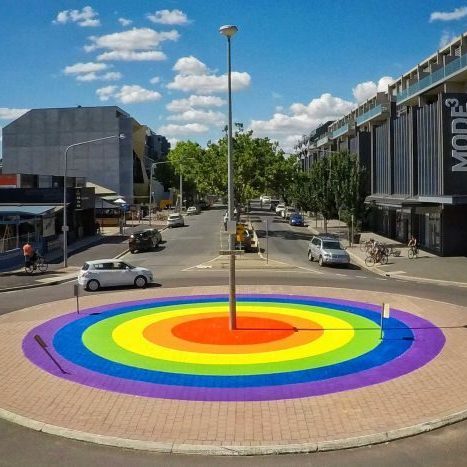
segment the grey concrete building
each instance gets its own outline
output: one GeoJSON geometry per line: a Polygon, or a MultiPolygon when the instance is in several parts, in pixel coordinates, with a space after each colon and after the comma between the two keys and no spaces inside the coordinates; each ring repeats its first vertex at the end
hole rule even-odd
{"type": "Polygon", "coordinates": [[[68,186],[90,182],[119,194],[130,204],[137,203],[140,198],[147,197],[149,188],[149,168],[151,161],[164,160],[170,147],[165,137],[156,134],[147,127],[139,123],[125,111],[116,106],[102,106],[100,107],[88,107],[33,109],[23,115],[3,128],[3,172],[13,174],[28,174],[32,177],[25,184],[34,187],[54,187],[63,186],[63,179],[66,147],[73,144],[115,135],[116,137],[103,141],[83,145],[72,148],[68,151],[67,180],[68,186]],[[121,134],[125,135],[124,139],[117,138],[121,134]]]}

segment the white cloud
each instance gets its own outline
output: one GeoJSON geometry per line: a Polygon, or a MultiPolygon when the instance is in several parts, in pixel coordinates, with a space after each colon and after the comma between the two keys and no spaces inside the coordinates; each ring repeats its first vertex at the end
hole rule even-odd
{"type": "Polygon", "coordinates": [[[146,89],[138,85],[125,85],[119,88],[116,86],[108,86],[96,90],[96,93],[101,101],[106,101],[113,98],[120,102],[125,104],[146,102],[151,101],[157,101],[163,96],[158,92],[146,89]]]}
{"type": "Polygon", "coordinates": [[[108,101],[115,93],[118,88],[119,87],[111,85],[101,88],[97,89],[96,92],[97,95],[101,101],[108,101]]]}
{"type": "Polygon", "coordinates": [[[179,74],[184,76],[189,75],[203,75],[207,74],[209,70],[206,65],[194,56],[190,56],[186,57],[183,57],[177,60],[173,68],[173,70],[178,72],[179,74]]]}
{"type": "Polygon", "coordinates": [[[196,134],[207,133],[209,129],[207,126],[201,124],[195,123],[191,123],[184,125],[179,125],[171,124],[163,126],[158,129],[158,133],[169,137],[191,135],[196,134]]]}
{"type": "Polygon", "coordinates": [[[274,99],[278,99],[282,98],[282,95],[274,91],[272,91],[272,98],[274,99]]]}
{"type": "Polygon", "coordinates": [[[467,6],[456,8],[450,12],[441,12],[437,11],[430,14],[430,23],[437,20],[444,21],[449,21],[458,20],[464,18],[467,14],[467,6]]]}
{"type": "Polygon", "coordinates": [[[187,17],[187,15],[180,10],[176,9],[170,11],[166,9],[157,11],[153,14],[147,14],[147,18],[151,21],[155,23],[170,25],[184,25],[190,22],[187,17]]]}
{"type": "Polygon", "coordinates": [[[134,22],[132,20],[121,17],[122,18],[118,18],[118,22],[123,26],[125,27],[130,25],[134,22]]]}
{"type": "Polygon", "coordinates": [[[22,115],[30,110],[30,109],[7,108],[0,108],[0,120],[13,120],[18,118],[22,115]]]}
{"type": "Polygon", "coordinates": [[[63,72],[68,75],[71,74],[79,74],[92,73],[102,71],[108,68],[108,65],[100,63],[90,62],[85,63],[77,63],[70,66],[66,66],[63,72]]]}
{"type": "Polygon", "coordinates": [[[352,90],[354,96],[358,103],[363,102],[372,97],[378,92],[387,92],[387,88],[394,80],[392,77],[384,76],[376,83],[372,81],[363,82],[356,85],[352,90]]]}
{"type": "Polygon", "coordinates": [[[280,143],[283,149],[288,152],[292,151],[293,146],[301,135],[309,132],[324,122],[329,120],[333,120],[347,114],[355,107],[355,103],[333,96],[328,93],[324,93],[318,98],[312,99],[308,104],[296,103],[292,104],[289,108],[289,113],[276,112],[270,120],[252,120],[250,124],[251,129],[260,136],[268,136],[273,135],[280,143]]]}
{"type": "Polygon", "coordinates": [[[445,46],[455,39],[457,36],[457,35],[448,31],[443,31],[443,33],[440,39],[439,47],[441,48],[445,46]]]}
{"type": "Polygon", "coordinates": [[[114,33],[101,36],[89,36],[90,44],[85,46],[85,50],[89,52],[99,49],[107,49],[113,51],[145,51],[152,50],[160,45],[163,41],[177,41],[179,37],[179,33],[175,30],[159,32],[149,28],[133,28],[133,29],[121,32],[114,33]]]}
{"type": "Polygon", "coordinates": [[[55,24],[78,23],[77,24],[82,27],[96,27],[101,25],[100,21],[98,18],[98,14],[93,8],[89,6],[85,6],[82,10],[64,10],[58,13],[56,19],[52,22],[55,24]]]}
{"type": "Polygon", "coordinates": [[[220,107],[226,104],[225,100],[219,97],[215,96],[192,95],[188,98],[182,99],[177,99],[172,101],[166,105],[167,110],[171,112],[184,112],[190,110],[194,107],[220,107]]]}
{"type": "Polygon", "coordinates": [[[65,67],[63,71],[65,75],[75,75],[77,81],[85,82],[98,81],[96,80],[105,81],[114,81],[122,78],[122,74],[119,72],[108,72],[101,74],[98,73],[110,68],[106,64],[91,62],[87,63],[77,63],[73,65],[65,67]]]}
{"type": "Polygon", "coordinates": [[[98,61],[161,61],[167,58],[163,52],[159,51],[112,51],[110,52],[105,52],[97,56],[98,61]]]}
{"type": "MultiPolygon", "coordinates": [[[[203,62],[192,56],[179,58],[173,68],[178,74],[174,78],[172,82],[167,85],[167,88],[187,92],[203,93],[208,94],[219,92],[225,92],[227,89],[227,75],[223,75],[219,76],[212,73],[203,62]]],[[[250,85],[251,78],[249,74],[245,72],[234,72],[231,73],[232,85],[232,90],[237,91],[245,88],[250,85]]]]}
{"type": "MultiPolygon", "coordinates": [[[[172,82],[167,85],[167,88],[187,92],[206,93],[227,92],[227,75],[215,76],[217,75],[177,75],[172,82]]],[[[237,91],[247,88],[250,84],[251,79],[249,74],[245,72],[232,72],[231,75],[232,91],[237,91]]]]}
{"type": "Polygon", "coordinates": [[[158,84],[160,81],[160,77],[156,76],[155,76],[148,81],[152,84],[158,84]]]}
{"type": "Polygon", "coordinates": [[[210,110],[208,111],[191,109],[181,113],[169,116],[166,120],[173,121],[181,121],[195,123],[201,123],[207,125],[213,125],[220,126],[224,124],[225,120],[225,116],[223,113],[210,110]]]}
{"type": "Polygon", "coordinates": [[[78,75],[76,78],[77,81],[87,82],[94,81],[116,81],[122,78],[122,74],[119,72],[108,72],[101,75],[95,74],[97,73],[91,72],[93,73],[89,73],[82,75],[78,75]]]}

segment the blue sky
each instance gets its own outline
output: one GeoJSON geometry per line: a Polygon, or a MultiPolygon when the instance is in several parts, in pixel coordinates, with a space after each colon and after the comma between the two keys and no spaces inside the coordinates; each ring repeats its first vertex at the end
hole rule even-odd
{"type": "Polygon", "coordinates": [[[374,95],[377,89],[385,89],[389,81],[400,76],[446,43],[467,30],[467,2],[446,0],[175,0],[95,0],[73,1],[49,0],[1,0],[0,5],[0,36],[2,45],[0,83],[0,128],[31,108],[118,105],[137,119],[172,141],[191,139],[203,145],[222,136],[227,111],[226,94],[226,40],[217,31],[222,24],[236,24],[240,30],[232,40],[233,119],[254,130],[255,134],[277,140],[285,150],[290,150],[301,135],[309,132],[320,123],[346,114],[360,102],[374,95]]]}

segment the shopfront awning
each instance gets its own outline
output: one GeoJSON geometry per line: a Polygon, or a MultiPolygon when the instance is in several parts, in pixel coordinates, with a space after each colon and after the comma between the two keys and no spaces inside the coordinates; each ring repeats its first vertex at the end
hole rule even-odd
{"type": "Polygon", "coordinates": [[[52,214],[63,209],[63,205],[35,205],[15,204],[11,204],[7,205],[3,204],[0,207],[0,216],[18,216],[22,217],[26,216],[37,217],[52,214]]]}

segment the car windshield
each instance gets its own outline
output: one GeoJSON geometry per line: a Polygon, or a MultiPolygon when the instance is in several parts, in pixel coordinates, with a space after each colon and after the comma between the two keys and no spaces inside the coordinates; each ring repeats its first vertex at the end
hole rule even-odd
{"type": "Polygon", "coordinates": [[[175,219],[179,218],[179,214],[172,214],[168,216],[168,219],[175,219]]]}
{"type": "Polygon", "coordinates": [[[136,267],[128,263],[122,262],[120,262],[119,267],[121,269],[130,268],[128,269],[133,269],[136,267]]]}
{"type": "Polygon", "coordinates": [[[86,263],[82,266],[82,270],[85,271],[89,269],[89,265],[90,264],[86,263]]]}
{"type": "Polygon", "coordinates": [[[338,241],[324,241],[323,244],[323,248],[326,249],[333,249],[337,250],[339,249],[343,249],[338,241]]]}

